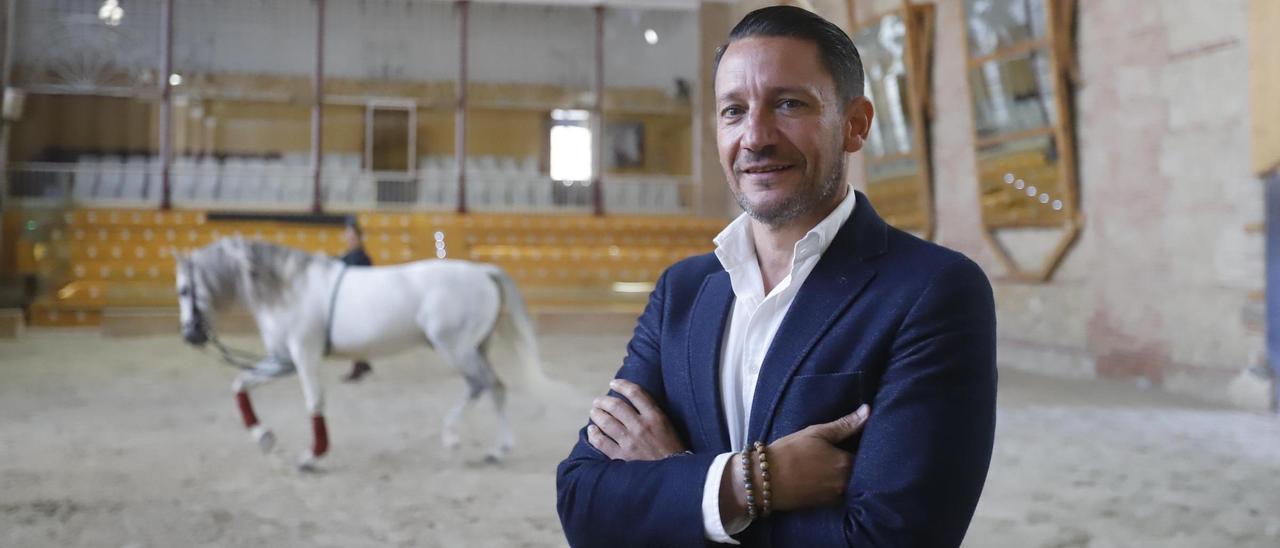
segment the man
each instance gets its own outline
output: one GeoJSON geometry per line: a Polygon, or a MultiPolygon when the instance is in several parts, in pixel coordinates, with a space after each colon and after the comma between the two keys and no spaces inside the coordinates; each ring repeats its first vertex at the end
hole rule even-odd
{"type": "Polygon", "coordinates": [[[569,543],[582,546],[689,546],[717,542],[764,546],[959,546],[985,481],[994,435],[996,374],[994,305],[990,285],[981,270],[964,256],[885,225],[865,197],[843,183],[845,154],[861,150],[874,113],[863,89],[861,62],[846,33],[799,7],[769,7],[750,13],[734,29],[718,56],[714,82],[719,156],[732,192],[745,212],[716,238],[716,253],[683,260],[662,274],[639,321],[609,396],[597,399],[575,447],[557,469],[558,509],[569,543]],[[742,449],[762,444],[745,462],[742,449]],[[767,487],[760,460],[767,460],[770,474],[767,487]],[[772,513],[763,513],[766,488],[772,513]]]}
{"type": "MultiPolygon", "coordinates": [[[[372,262],[364,249],[362,233],[356,217],[348,217],[344,228],[343,237],[348,249],[339,259],[348,266],[373,266],[372,262]]],[[[372,372],[371,366],[366,360],[354,361],[351,371],[343,380],[347,382],[357,382],[364,376],[372,372]]]]}

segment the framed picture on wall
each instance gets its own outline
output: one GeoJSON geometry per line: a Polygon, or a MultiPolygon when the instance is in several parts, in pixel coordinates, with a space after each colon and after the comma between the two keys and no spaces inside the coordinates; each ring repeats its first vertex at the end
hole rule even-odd
{"type": "Polygon", "coordinates": [[[641,168],[644,163],[644,125],[639,122],[620,122],[616,123],[606,123],[605,135],[606,139],[606,146],[605,155],[607,159],[607,168],[614,169],[622,169],[641,168]]]}

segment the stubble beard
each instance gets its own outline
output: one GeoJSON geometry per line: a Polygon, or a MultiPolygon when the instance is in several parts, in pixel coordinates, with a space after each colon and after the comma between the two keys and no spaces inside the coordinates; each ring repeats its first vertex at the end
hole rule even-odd
{"type": "Polygon", "coordinates": [[[835,160],[828,174],[814,185],[807,181],[794,193],[778,204],[761,208],[756,207],[748,201],[740,186],[732,189],[735,198],[740,208],[756,221],[770,228],[779,228],[813,211],[836,195],[843,181],[846,158],[842,151],[835,151],[835,160]]]}

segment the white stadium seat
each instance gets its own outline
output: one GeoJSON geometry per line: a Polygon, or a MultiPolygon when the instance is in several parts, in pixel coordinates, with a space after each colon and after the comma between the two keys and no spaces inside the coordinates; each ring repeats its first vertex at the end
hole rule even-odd
{"type": "Polygon", "coordinates": [[[102,199],[117,199],[120,194],[120,190],[124,177],[124,164],[119,157],[109,156],[103,157],[100,166],[100,177],[94,193],[95,198],[102,199]]]}
{"type": "Polygon", "coordinates": [[[72,195],[77,202],[85,202],[92,199],[101,176],[101,163],[98,157],[93,155],[81,155],[77,159],[74,173],[72,195]]]}

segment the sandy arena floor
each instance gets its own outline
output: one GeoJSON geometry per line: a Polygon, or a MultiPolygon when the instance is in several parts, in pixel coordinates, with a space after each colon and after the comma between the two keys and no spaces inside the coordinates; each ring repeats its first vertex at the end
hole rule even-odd
{"type": "MultiPolygon", "coordinates": [[[[463,390],[462,381],[426,350],[375,364],[375,374],[359,386],[337,383],[347,364],[331,363],[325,373],[333,449],[319,474],[296,473],[290,463],[310,439],[298,383],[291,377],[255,391],[258,414],[280,437],[275,454],[263,458],[239,424],[228,388],[233,371],[181,345],[177,338],[104,339],[96,335],[32,333],[15,341],[0,341],[0,546],[564,546],[554,508],[554,466],[566,453],[588,409],[590,395],[603,388],[623,352],[625,337],[546,336],[542,341],[547,372],[582,389],[582,396],[546,401],[527,393],[512,394],[513,416],[519,443],[513,456],[498,466],[482,461],[492,438],[492,408],[487,404],[472,408],[462,449],[449,453],[440,448],[440,420],[463,390]]],[[[991,474],[966,547],[1280,547],[1280,419],[1218,408],[1127,386],[1051,379],[1003,371],[998,438],[991,474]]],[[[514,366],[498,366],[508,379],[519,378],[514,366]]]]}

